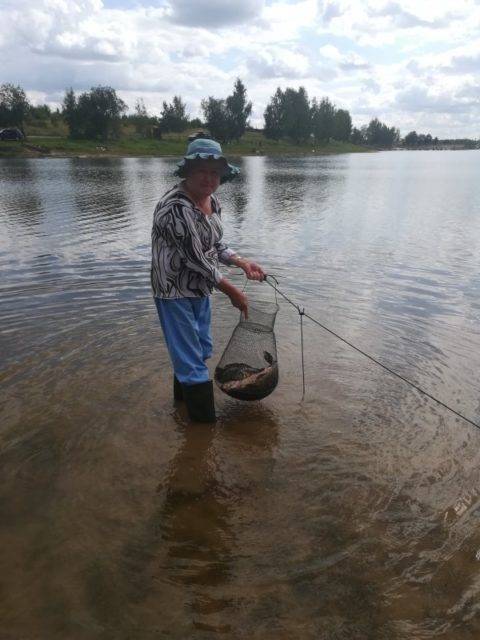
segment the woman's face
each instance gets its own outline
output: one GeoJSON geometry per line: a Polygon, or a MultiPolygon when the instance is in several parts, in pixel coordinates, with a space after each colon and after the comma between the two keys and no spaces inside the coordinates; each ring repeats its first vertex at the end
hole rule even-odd
{"type": "Polygon", "coordinates": [[[211,160],[202,160],[192,166],[185,180],[187,187],[192,194],[198,197],[208,197],[216,191],[220,184],[221,177],[223,172],[223,164],[213,159],[211,160]]]}

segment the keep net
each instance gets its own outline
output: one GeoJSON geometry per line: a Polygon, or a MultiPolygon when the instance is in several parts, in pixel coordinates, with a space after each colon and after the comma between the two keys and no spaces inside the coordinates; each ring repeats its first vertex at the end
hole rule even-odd
{"type": "Polygon", "coordinates": [[[257,301],[249,304],[247,321],[242,314],[240,321],[235,328],[218,364],[215,370],[214,379],[219,388],[231,397],[241,400],[259,400],[269,395],[276,387],[278,383],[278,367],[276,343],[274,328],[278,305],[270,302],[257,301]]]}

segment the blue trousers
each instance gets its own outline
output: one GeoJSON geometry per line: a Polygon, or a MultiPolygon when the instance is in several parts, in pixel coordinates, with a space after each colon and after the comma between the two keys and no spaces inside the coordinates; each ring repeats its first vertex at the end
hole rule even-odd
{"type": "Polygon", "coordinates": [[[154,297],[166,343],[176,376],[180,383],[190,385],[209,381],[209,372],[205,362],[212,355],[212,340],[210,331],[211,315],[210,297],[193,298],[163,299],[154,297]]]}

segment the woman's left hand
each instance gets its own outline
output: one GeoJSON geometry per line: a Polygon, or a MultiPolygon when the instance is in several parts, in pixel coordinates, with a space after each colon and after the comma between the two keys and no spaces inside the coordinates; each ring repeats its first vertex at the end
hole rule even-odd
{"type": "Polygon", "coordinates": [[[250,261],[245,261],[242,267],[248,279],[253,280],[262,281],[265,279],[266,275],[261,266],[254,262],[250,261]]]}

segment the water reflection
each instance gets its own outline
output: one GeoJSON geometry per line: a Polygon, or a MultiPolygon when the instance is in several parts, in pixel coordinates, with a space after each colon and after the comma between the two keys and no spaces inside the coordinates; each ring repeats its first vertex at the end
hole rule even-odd
{"type": "Polygon", "coordinates": [[[247,419],[234,407],[225,407],[218,427],[184,424],[184,407],[180,406],[176,415],[181,443],[157,490],[159,506],[152,514],[140,533],[136,533],[124,547],[122,561],[131,599],[140,609],[154,602],[161,607],[163,626],[173,639],[195,631],[221,635],[233,633],[232,618],[241,608],[243,590],[238,588],[242,560],[247,552],[241,546],[236,532],[246,525],[244,511],[257,485],[268,486],[272,477],[278,425],[273,416],[259,406],[247,411],[247,419]]]}
{"type": "Polygon", "coordinates": [[[215,433],[212,428],[189,428],[185,429],[185,439],[173,462],[167,479],[166,496],[163,508],[158,515],[163,541],[167,546],[167,557],[162,569],[162,579],[185,585],[188,592],[187,603],[194,628],[216,632],[229,632],[231,628],[229,624],[214,621],[216,616],[230,605],[228,599],[222,596],[223,589],[231,577],[235,539],[231,524],[231,504],[217,476],[218,472],[212,446],[215,433]]]}
{"type": "Polygon", "coordinates": [[[31,229],[40,226],[44,218],[45,211],[39,190],[40,186],[36,169],[40,166],[33,161],[22,161],[18,162],[12,161],[5,178],[0,201],[0,214],[4,213],[10,221],[13,232],[18,231],[17,225],[24,228],[24,232],[29,229],[38,236],[39,230],[31,229]]]}
{"type": "Polygon", "coordinates": [[[88,233],[89,229],[95,227],[97,231],[108,233],[110,226],[116,231],[122,228],[129,219],[130,210],[127,205],[128,200],[126,192],[128,184],[125,178],[123,161],[119,161],[113,165],[108,159],[99,159],[87,162],[73,159],[70,165],[70,178],[74,196],[75,206],[75,216],[80,223],[84,223],[88,226],[82,233],[88,233]]]}
{"type": "Polygon", "coordinates": [[[293,159],[285,159],[279,162],[272,163],[273,158],[266,158],[265,190],[268,196],[265,202],[265,208],[268,220],[280,226],[286,224],[291,229],[293,225],[297,226],[297,220],[296,216],[302,208],[306,189],[309,177],[306,171],[300,171],[293,159]]]}
{"type": "MultiPolygon", "coordinates": [[[[0,161],[0,224],[2,403],[1,455],[2,569],[7,630],[11,637],[34,637],[41,628],[50,637],[208,638],[212,636],[262,638],[431,638],[439,635],[464,640],[478,636],[479,472],[478,434],[312,325],[305,324],[307,396],[301,405],[298,314],[282,303],[276,326],[282,375],[277,391],[259,404],[242,404],[218,394],[219,422],[214,429],[190,429],[181,406],[172,410],[167,355],[160,340],[148,283],[150,226],[155,201],[172,183],[173,159],[0,161]]],[[[480,222],[479,156],[472,153],[410,153],[322,158],[244,158],[242,180],[220,190],[226,241],[245,255],[255,256],[281,277],[281,288],[321,321],[458,409],[478,419],[480,222]]],[[[225,299],[214,295],[214,334],[218,357],[238,316],[225,299]]],[[[273,291],[251,284],[251,296],[265,297],[273,291]]]]}

